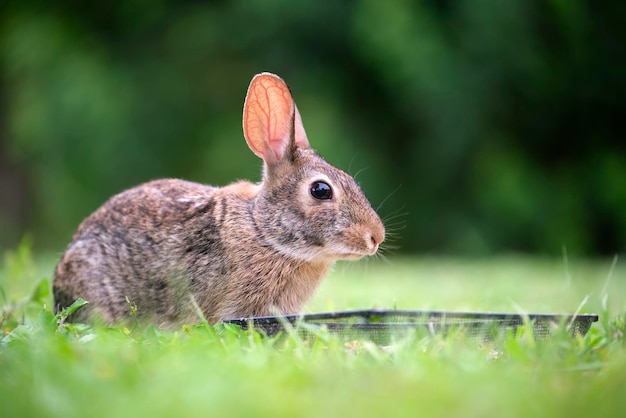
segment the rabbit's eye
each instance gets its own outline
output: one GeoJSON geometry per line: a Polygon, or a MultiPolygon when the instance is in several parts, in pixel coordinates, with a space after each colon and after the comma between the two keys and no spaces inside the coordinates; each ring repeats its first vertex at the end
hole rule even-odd
{"type": "Polygon", "coordinates": [[[311,195],[316,199],[323,200],[327,200],[332,198],[332,188],[326,183],[321,181],[317,181],[312,183],[310,191],[311,195]]]}

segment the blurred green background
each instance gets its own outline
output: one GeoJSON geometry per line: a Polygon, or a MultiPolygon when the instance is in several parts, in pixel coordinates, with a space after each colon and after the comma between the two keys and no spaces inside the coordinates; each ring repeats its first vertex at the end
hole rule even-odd
{"type": "Polygon", "coordinates": [[[31,234],[37,247],[62,252],[79,222],[111,195],[146,180],[162,177],[181,177],[220,186],[239,178],[259,179],[261,163],[247,148],[241,131],[241,111],[247,86],[254,73],[268,70],[283,76],[292,88],[312,145],[330,162],[355,175],[394,235],[390,244],[400,247],[389,252],[445,253],[479,255],[513,251],[559,255],[565,246],[570,253],[591,256],[619,253],[626,245],[626,143],[623,126],[626,119],[626,2],[565,0],[535,1],[312,1],[211,1],[133,0],[101,2],[8,0],[0,3],[0,248],[14,247],[25,233],[31,234]]]}

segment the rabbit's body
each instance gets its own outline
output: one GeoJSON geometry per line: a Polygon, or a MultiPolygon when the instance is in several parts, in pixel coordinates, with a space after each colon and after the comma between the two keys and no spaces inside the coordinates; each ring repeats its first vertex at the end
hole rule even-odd
{"type": "Polygon", "coordinates": [[[309,147],[294,103],[288,116],[292,125],[281,128],[274,118],[285,113],[281,108],[276,115],[276,100],[285,100],[286,85],[274,75],[262,74],[251,84],[244,111],[244,132],[251,149],[266,161],[262,183],[239,182],[220,188],[174,179],[152,181],[114,196],[82,223],[58,265],[54,277],[54,297],[56,307],[68,306],[79,297],[89,300],[91,309],[77,311],[74,319],[83,320],[93,309],[109,324],[129,317],[127,298],[138,307],[138,315],[161,325],[194,322],[199,319],[193,305],[194,300],[210,323],[229,318],[299,312],[335,260],[357,258],[375,253],[384,238],[384,227],[355,182],[350,176],[328,164],[309,147]],[[255,109],[254,98],[260,92],[269,98],[255,109]],[[270,139],[288,136],[283,142],[270,139]],[[332,195],[325,194],[327,185],[332,195]]]}
{"type": "Polygon", "coordinates": [[[198,320],[189,299],[191,294],[211,323],[229,317],[270,315],[272,306],[287,313],[298,312],[312,293],[331,262],[327,260],[308,262],[280,254],[260,238],[255,227],[255,217],[263,217],[263,213],[255,213],[255,199],[258,187],[247,182],[219,188],[173,179],[153,181],[115,196],[82,224],[58,267],[55,297],[63,306],[71,304],[78,294],[103,309],[99,312],[108,323],[127,315],[129,310],[125,297],[139,306],[139,314],[152,317],[159,322],[175,323],[198,320]],[[65,299],[59,288],[71,290],[65,299]],[[84,276],[89,280],[74,280],[84,276]]]}

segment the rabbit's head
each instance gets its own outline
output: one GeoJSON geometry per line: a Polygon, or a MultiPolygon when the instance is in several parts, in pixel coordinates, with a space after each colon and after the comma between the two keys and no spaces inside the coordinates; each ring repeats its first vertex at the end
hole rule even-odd
{"type": "Polygon", "coordinates": [[[254,204],[253,211],[255,227],[264,243],[282,254],[305,261],[315,261],[326,262],[338,259],[356,259],[376,253],[385,236],[385,229],[380,219],[352,177],[324,161],[310,146],[303,126],[301,117],[286,83],[278,76],[268,73],[261,73],[254,77],[249,87],[244,106],[243,121],[244,135],[251,150],[264,160],[263,182],[254,204]]]}

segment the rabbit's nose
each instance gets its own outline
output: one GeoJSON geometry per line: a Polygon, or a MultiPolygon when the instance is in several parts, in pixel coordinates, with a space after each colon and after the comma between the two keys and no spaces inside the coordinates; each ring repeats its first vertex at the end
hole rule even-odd
{"type": "Polygon", "coordinates": [[[372,251],[372,253],[374,253],[378,250],[378,246],[384,241],[385,233],[383,229],[375,231],[373,231],[369,232],[369,238],[368,242],[370,243],[370,248],[372,251]]]}

